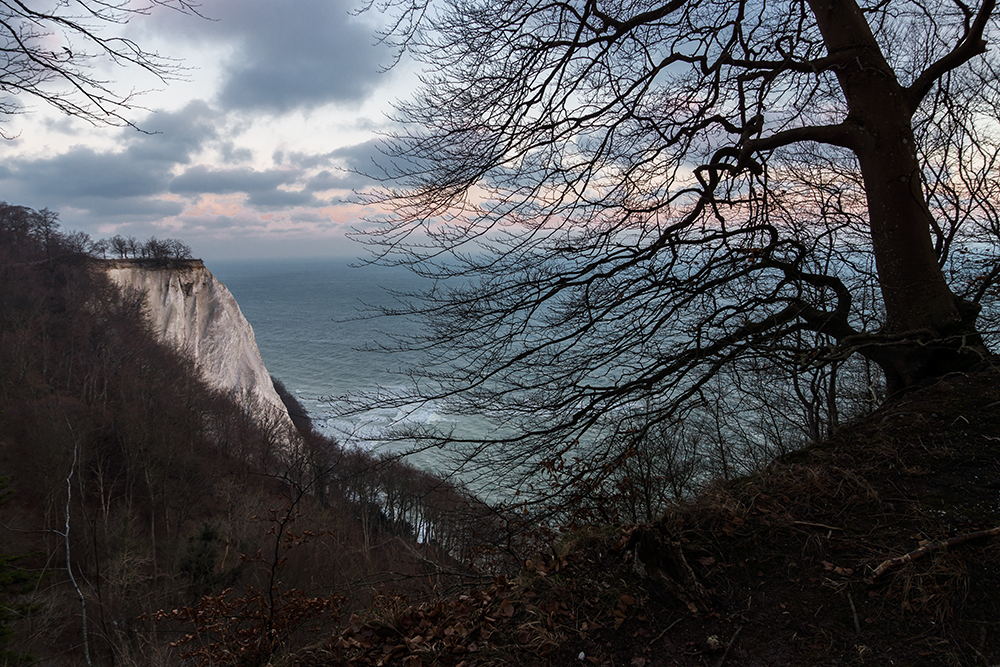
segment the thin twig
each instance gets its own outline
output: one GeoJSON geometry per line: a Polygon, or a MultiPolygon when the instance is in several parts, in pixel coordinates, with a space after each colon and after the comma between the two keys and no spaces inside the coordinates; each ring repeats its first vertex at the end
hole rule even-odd
{"type": "Polygon", "coordinates": [[[831,530],[843,531],[844,529],[823,524],[803,521],[794,521],[793,523],[796,525],[802,525],[822,528],[826,529],[831,530]]]}
{"type": "Polygon", "coordinates": [[[652,644],[656,642],[663,637],[666,633],[680,622],[684,618],[682,617],[677,619],[670,624],[655,638],[649,643],[652,644]]]}
{"type": "Polygon", "coordinates": [[[849,592],[847,595],[849,601],[853,616],[855,626],[857,634],[859,638],[862,633],[858,615],[855,604],[852,597],[849,592]]]}
{"type": "Polygon", "coordinates": [[[85,597],[78,584],[73,572],[70,545],[70,519],[72,490],[72,481],[79,456],[79,448],[74,431],[67,416],[66,421],[73,443],[73,459],[69,473],[66,479],[67,495],[65,509],[65,530],[63,534],[65,547],[67,573],[80,601],[81,613],[83,649],[85,661],[88,667],[92,665],[90,653],[87,623],[87,613],[85,597]]]}
{"type": "Polygon", "coordinates": [[[739,625],[733,635],[727,644],[724,652],[720,659],[716,664],[716,667],[721,667],[726,659],[730,651],[742,629],[743,625],[739,625]]]}

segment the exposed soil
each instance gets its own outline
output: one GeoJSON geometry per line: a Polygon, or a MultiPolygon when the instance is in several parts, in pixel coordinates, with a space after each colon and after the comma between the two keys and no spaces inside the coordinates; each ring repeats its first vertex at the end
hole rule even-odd
{"type": "Polygon", "coordinates": [[[1000,372],[993,366],[966,374],[953,374],[886,406],[830,440],[785,457],[755,476],[708,487],[695,501],[676,507],[656,525],[607,528],[566,536],[549,555],[527,563],[519,576],[458,597],[411,606],[387,597],[367,618],[353,617],[348,628],[312,650],[293,657],[288,664],[481,665],[598,665],[644,667],[664,665],[1000,665],[1000,518],[1000,372]],[[903,563],[890,560],[917,552],[903,563]]]}

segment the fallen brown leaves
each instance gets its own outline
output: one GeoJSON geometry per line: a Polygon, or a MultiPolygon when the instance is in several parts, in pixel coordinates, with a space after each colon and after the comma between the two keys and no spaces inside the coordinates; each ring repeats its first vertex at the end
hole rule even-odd
{"type": "MultiPolygon", "coordinates": [[[[569,640],[586,641],[598,638],[602,632],[620,628],[631,615],[645,591],[625,591],[623,581],[605,581],[596,586],[592,578],[596,563],[583,555],[543,556],[526,562],[520,575],[514,579],[499,577],[487,588],[470,591],[450,599],[410,605],[402,595],[380,595],[364,616],[352,615],[345,630],[327,640],[323,657],[313,656],[296,664],[402,666],[451,665],[459,666],[508,664],[512,656],[519,656],[527,664],[544,664],[550,655],[565,648],[569,640]]],[[[602,663],[596,656],[586,656],[588,664],[602,663]]],[[[624,554],[609,553],[615,561],[623,560],[624,554]]]]}
{"type": "Polygon", "coordinates": [[[426,664],[466,664],[467,657],[488,649],[498,621],[513,615],[513,604],[500,596],[507,587],[506,582],[500,581],[484,590],[475,590],[449,601],[441,600],[414,606],[404,606],[405,599],[400,596],[380,595],[373,605],[376,618],[364,622],[358,615],[352,615],[346,629],[328,640],[327,646],[336,662],[363,665],[401,664],[415,667],[426,664]],[[380,613],[388,610],[392,613],[379,619],[380,613]]]}
{"type": "Polygon", "coordinates": [[[344,598],[335,595],[325,596],[313,596],[297,589],[282,589],[279,584],[271,592],[249,587],[242,594],[235,597],[229,588],[217,595],[204,596],[195,606],[165,611],[158,611],[151,617],[159,624],[178,623],[193,628],[170,646],[180,649],[180,657],[197,665],[234,665],[259,664],[286,646],[289,638],[297,632],[317,632],[323,624],[336,621],[344,598]]]}

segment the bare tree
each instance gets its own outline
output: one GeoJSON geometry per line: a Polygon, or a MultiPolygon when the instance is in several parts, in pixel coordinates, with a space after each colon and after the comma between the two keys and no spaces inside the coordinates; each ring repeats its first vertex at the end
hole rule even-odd
{"type": "Polygon", "coordinates": [[[124,259],[128,257],[131,251],[131,247],[136,243],[134,237],[125,237],[121,235],[116,235],[109,239],[110,248],[115,252],[120,259],[124,259]]]}
{"type": "MultiPolygon", "coordinates": [[[[186,13],[196,13],[200,3],[189,0],[148,0],[141,2],[126,0],[56,0],[50,3],[23,2],[16,0],[0,2],[0,50],[3,64],[0,68],[0,119],[23,112],[23,98],[33,98],[70,115],[98,124],[133,124],[123,115],[135,105],[134,92],[120,92],[94,72],[94,64],[99,59],[125,67],[136,67],[164,80],[179,74],[177,61],[147,50],[128,38],[101,34],[111,24],[123,25],[135,16],[148,14],[154,6],[159,6],[186,13]]],[[[9,137],[0,125],[0,137],[9,137]]]]}
{"type": "MultiPolygon", "coordinates": [[[[719,374],[781,363],[783,372],[839,363],[858,355],[881,369],[890,395],[950,371],[970,368],[989,354],[976,318],[998,278],[995,209],[998,95],[996,61],[985,47],[996,31],[995,0],[971,4],[956,0],[791,0],[779,4],[750,0],[524,0],[518,3],[387,1],[393,20],[383,38],[426,65],[419,94],[398,108],[402,129],[383,144],[382,188],[363,197],[391,213],[361,235],[378,263],[404,265],[428,280],[428,289],[401,296],[397,310],[421,320],[424,336],[396,341],[404,348],[432,351],[414,374],[414,391],[376,399],[398,405],[431,400],[458,414],[487,415],[501,427],[495,437],[469,438],[467,453],[485,457],[493,475],[536,465],[541,452],[585,442],[589,457],[601,456],[597,443],[641,441],[663,424],[679,423],[707,401],[705,388],[719,374]],[[958,275],[964,252],[972,252],[986,270],[958,275]]],[[[449,435],[424,430],[404,434],[429,447],[449,435]]],[[[829,376],[815,391],[815,397],[830,395],[829,376]]]]}

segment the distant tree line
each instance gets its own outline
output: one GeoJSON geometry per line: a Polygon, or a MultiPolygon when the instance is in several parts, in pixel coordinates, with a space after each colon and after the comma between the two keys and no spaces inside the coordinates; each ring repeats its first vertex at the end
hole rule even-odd
{"type": "Polygon", "coordinates": [[[124,259],[173,260],[191,259],[193,255],[190,246],[177,239],[159,239],[154,236],[142,242],[133,236],[116,235],[109,238],[94,240],[85,232],[64,232],[59,229],[58,214],[46,208],[37,210],[0,201],[0,232],[14,249],[43,249],[46,258],[50,259],[57,255],[86,255],[124,259]]]}
{"type": "Polygon", "coordinates": [[[180,260],[193,258],[191,247],[176,238],[159,239],[152,237],[144,241],[140,241],[132,236],[116,235],[106,239],[101,239],[90,244],[90,251],[94,254],[107,258],[109,253],[114,257],[121,259],[180,260]]]}

